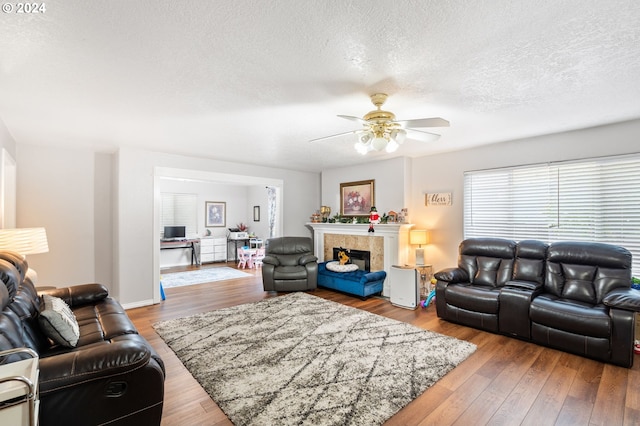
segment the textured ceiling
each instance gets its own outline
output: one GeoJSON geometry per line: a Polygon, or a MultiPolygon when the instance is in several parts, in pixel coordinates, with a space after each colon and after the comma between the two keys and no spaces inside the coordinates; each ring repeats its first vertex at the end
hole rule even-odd
{"type": "Polygon", "coordinates": [[[353,135],[310,144],[308,140],[360,128],[358,124],[338,118],[337,114],[361,116],[373,109],[368,95],[380,91],[391,95],[384,107],[401,119],[443,116],[452,127],[436,130],[443,136],[434,143],[407,141],[394,155],[417,156],[519,138],[640,118],[640,3],[636,0],[492,1],[260,0],[221,1],[117,0],[105,1],[63,0],[46,2],[46,12],[38,14],[0,13],[0,117],[18,143],[111,150],[128,147],[313,171],[389,157],[384,152],[362,157],[353,150],[353,135]]]}

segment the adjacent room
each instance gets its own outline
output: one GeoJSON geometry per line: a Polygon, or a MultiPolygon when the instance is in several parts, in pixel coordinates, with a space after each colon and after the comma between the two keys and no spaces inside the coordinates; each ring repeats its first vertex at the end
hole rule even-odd
{"type": "Polygon", "coordinates": [[[640,215],[640,3],[624,0],[511,1],[215,1],[123,0],[99,2],[55,1],[30,3],[5,2],[0,21],[0,425],[349,425],[640,424],[640,215]]]}

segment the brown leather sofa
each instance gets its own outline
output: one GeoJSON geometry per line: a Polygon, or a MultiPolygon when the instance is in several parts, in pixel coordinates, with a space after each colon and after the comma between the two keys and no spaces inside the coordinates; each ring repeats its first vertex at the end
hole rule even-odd
{"type": "Polygon", "coordinates": [[[458,267],[436,272],[436,314],[443,319],[488,331],[507,335],[605,362],[627,367],[632,366],[635,328],[635,313],[640,311],[640,292],[631,288],[631,253],[622,247],[599,243],[579,242],[556,242],[548,245],[540,241],[528,240],[519,242],[492,238],[477,238],[463,241],[459,247],[458,267]]]}
{"type": "Polygon", "coordinates": [[[313,253],[313,246],[311,238],[305,237],[282,237],[269,239],[266,245],[265,255],[262,268],[263,287],[265,291],[302,291],[316,289],[318,272],[317,258],[313,253]]]}
{"type": "MultiPolygon", "coordinates": [[[[39,354],[39,373],[40,425],[95,425],[102,424],[125,425],[159,425],[162,414],[165,372],[163,362],[144,338],[140,336],[120,304],[109,296],[106,288],[99,284],[89,284],[49,290],[45,293],[64,299],[75,315],[80,331],[77,347],[69,348],[53,343],[43,332],[38,321],[41,300],[31,280],[25,277],[29,265],[19,254],[0,251],[0,351],[23,347],[30,348],[39,354]]],[[[2,358],[0,362],[12,362],[20,359],[20,354],[2,358]]]]}

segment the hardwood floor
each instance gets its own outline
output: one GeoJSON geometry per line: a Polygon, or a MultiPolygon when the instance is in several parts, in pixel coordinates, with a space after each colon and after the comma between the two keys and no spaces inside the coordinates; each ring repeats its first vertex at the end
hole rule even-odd
{"type": "MultiPolygon", "coordinates": [[[[629,369],[609,365],[540,346],[446,322],[437,318],[434,306],[413,311],[395,307],[384,299],[372,298],[365,301],[325,289],[318,289],[311,294],[381,315],[410,323],[419,327],[475,343],[479,347],[474,354],[389,420],[386,425],[627,425],[640,424],[640,358],[636,356],[634,367],[629,369]]],[[[157,305],[129,310],[129,314],[141,333],[146,337],[164,360],[167,371],[162,426],[227,425],[232,424],[155,332],[151,324],[159,321],[259,300],[279,295],[263,292],[259,271],[249,271],[254,277],[170,289],[166,289],[167,300],[157,305]]]]}

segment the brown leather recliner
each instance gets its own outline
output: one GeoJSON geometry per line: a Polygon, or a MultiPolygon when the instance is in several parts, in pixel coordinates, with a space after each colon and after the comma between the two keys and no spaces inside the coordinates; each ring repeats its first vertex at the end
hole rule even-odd
{"type": "Polygon", "coordinates": [[[262,269],[263,287],[265,291],[303,291],[317,288],[317,279],[318,269],[317,258],[313,253],[313,246],[311,238],[303,237],[281,237],[267,240],[265,256],[262,269]]]}
{"type": "MultiPolygon", "coordinates": [[[[77,346],[70,348],[53,343],[41,329],[38,321],[40,298],[31,280],[26,276],[28,265],[21,255],[10,252],[0,252],[0,351],[24,347],[32,349],[38,354],[40,374],[38,383],[40,405],[39,426],[56,425],[93,425],[102,424],[133,425],[159,425],[162,417],[165,372],[163,362],[147,341],[139,334],[120,304],[109,296],[106,288],[99,284],[87,284],[49,290],[46,293],[64,300],[71,309],[78,323],[80,334],[77,346]]],[[[0,358],[0,363],[17,361],[24,356],[11,355],[0,358]]]]}

